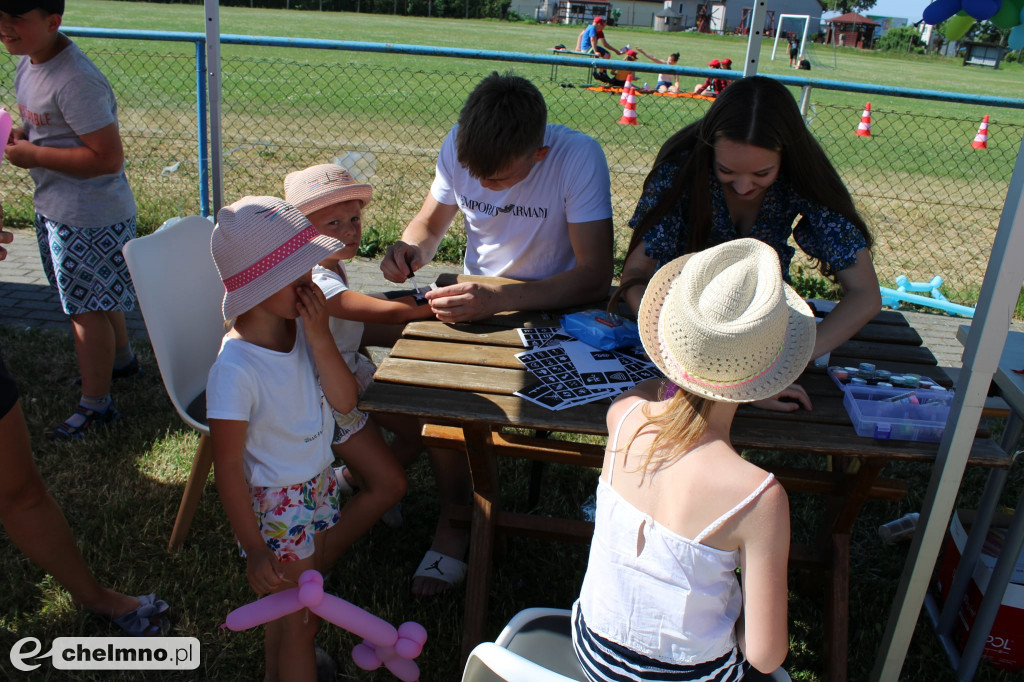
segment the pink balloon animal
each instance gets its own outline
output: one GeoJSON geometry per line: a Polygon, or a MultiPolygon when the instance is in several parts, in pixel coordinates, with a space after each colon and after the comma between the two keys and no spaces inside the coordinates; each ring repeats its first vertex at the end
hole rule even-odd
{"type": "Polygon", "coordinates": [[[222,628],[239,631],[260,625],[305,608],[331,623],[363,638],[363,642],[352,650],[353,662],[363,670],[375,670],[383,664],[394,676],[403,682],[415,682],[419,680],[419,667],[413,660],[420,654],[427,637],[426,628],[415,622],[404,622],[397,630],[385,621],[338,597],[323,592],[323,576],[317,570],[307,570],[300,575],[298,587],[276,593],[241,607],[229,613],[222,628]]]}

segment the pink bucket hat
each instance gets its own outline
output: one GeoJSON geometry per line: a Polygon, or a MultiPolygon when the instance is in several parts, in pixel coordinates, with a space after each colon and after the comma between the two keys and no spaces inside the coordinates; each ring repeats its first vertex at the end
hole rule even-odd
{"type": "Polygon", "coordinates": [[[230,320],[253,308],[300,277],[329,255],[343,249],[345,244],[335,239],[321,235],[295,206],[278,198],[266,196],[247,196],[218,211],[218,222],[211,235],[211,251],[219,274],[225,286],[222,311],[225,320],[230,320]]]}
{"type": "Polygon", "coordinates": [[[364,208],[370,203],[373,188],[368,184],[357,184],[347,169],[335,164],[321,164],[290,173],[285,177],[284,184],[285,199],[307,215],[333,204],[356,199],[360,200],[364,208]]]}

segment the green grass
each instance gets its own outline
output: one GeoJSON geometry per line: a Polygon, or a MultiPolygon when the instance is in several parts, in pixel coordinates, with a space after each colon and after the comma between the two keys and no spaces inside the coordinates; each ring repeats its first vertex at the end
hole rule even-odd
{"type": "MultiPolygon", "coordinates": [[[[627,224],[656,150],[677,128],[700,117],[708,106],[704,101],[641,96],[638,106],[640,125],[630,130],[616,124],[622,112],[617,98],[564,85],[581,83],[586,71],[563,66],[554,81],[549,66],[437,57],[224,45],[223,49],[224,197],[229,202],[245,194],[279,194],[285,173],[353,150],[376,153],[375,198],[363,219],[369,235],[361,253],[375,256],[399,235],[428,191],[436,152],[470,89],[490,70],[511,68],[537,82],[548,103],[550,120],[577,128],[601,141],[611,169],[617,257],[621,259],[630,233],[627,224]]],[[[808,124],[840,172],[876,235],[875,263],[882,281],[904,274],[916,282],[942,274],[949,299],[970,305],[980,284],[1024,126],[1024,111],[813,89],[808,124]],[[989,150],[972,150],[969,145],[984,114],[992,115],[989,150]],[[873,104],[873,138],[852,136],[866,99],[873,104]]],[[[140,230],[144,235],[171,216],[198,212],[193,44],[82,38],[79,43],[109,77],[117,93],[129,175],[138,201],[140,230]],[[177,162],[177,172],[162,172],[177,162]]],[[[544,53],[556,43],[574,44],[579,27],[479,20],[436,19],[367,14],[221,8],[223,33],[417,44],[544,53]]],[[[1005,64],[999,71],[961,66],[959,60],[936,57],[900,57],[840,49],[836,69],[815,68],[809,75],[815,79],[908,86],[1018,97],[1024,64],[1005,64]]],[[[201,6],[84,0],[68,7],[66,25],[200,32],[204,24],[201,6]]],[[[647,29],[615,27],[608,32],[614,45],[640,45],[657,56],[681,51],[680,65],[702,68],[712,56],[742,62],[747,42],[742,37],[655,33],[647,29]]],[[[29,174],[12,168],[0,178],[9,224],[29,225],[32,215],[29,174]]],[[[771,60],[770,40],[761,49],[760,73],[808,76],[788,68],[788,59],[771,60]]],[[[457,224],[439,257],[458,262],[464,238],[457,224]]],[[[817,45],[810,54],[816,64],[832,64],[832,53],[817,45]]],[[[13,100],[10,81],[0,88],[1,99],[13,100]]]]}
{"type": "MultiPolygon", "coordinates": [[[[66,515],[86,559],[102,582],[133,595],[155,591],[172,605],[176,635],[198,637],[202,648],[202,665],[197,674],[55,673],[31,679],[90,680],[184,679],[253,680],[262,676],[262,637],[258,630],[235,633],[217,629],[229,611],[254,599],[211,480],[207,485],[185,547],[169,554],[165,546],[198,438],[179,420],[166,397],[148,344],[135,342],[145,368],[143,377],[114,389],[124,419],[115,427],[74,445],[48,443],[44,432],[65,417],[78,395],[69,381],[78,372],[71,342],[66,334],[0,326],[0,346],[18,381],[39,468],[66,515]]],[[[457,680],[463,597],[461,588],[440,599],[415,599],[408,594],[409,577],[428,546],[438,510],[429,470],[421,461],[410,472],[410,491],[403,504],[405,526],[395,531],[378,524],[345,555],[328,577],[327,590],[396,624],[412,619],[426,626],[430,637],[420,661],[424,682],[457,680]]],[[[906,556],[907,544],[888,546],[877,540],[877,525],[921,508],[931,468],[893,463],[882,474],[908,481],[909,493],[901,503],[868,501],[852,536],[850,623],[850,680],[867,679],[906,556]]],[[[569,607],[578,593],[587,561],[586,546],[515,538],[499,544],[485,635],[492,639],[515,612],[530,606],[569,607]]],[[[75,610],[66,591],[25,558],[8,542],[0,542],[0,595],[0,650],[6,651],[21,637],[36,637],[46,645],[59,636],[116,636],[104,621],[75,610]]],[[[822,592],[812,575],[795,571],[790,576],[791,651],[786,666],[795,681],[822,680],[822,592]]],[[[580,507],[596,487],[596,470],[552,465],[545,471],[539,514],[580,518],[580,507]]],[[[953,679],[926,619],[922,617],[910,648],[902,680],[953,679]]],[[[356,671],[348,656],[356,638],[336,628],[324,625],[318,640],[342,665],[342,679],[390,680],[389,674],[356,671]]],[[[529,473],[526,462],[500,461],[504,506],[524,512],[529,473]]],[[[806,541],[824,508],[820,497],[791,496],[794,542],[806,541]]],[[[975,508],[987,471],[969,469],[956,506],[975,508]]],[[[794,466],[822,467],[822,461],[773,453],[747,453],[757,461],[794,466]]],[[[1020,467],[1012,471],[1003,503],[1012,505],[1024,481],[1020,467]]],[[[982,682],[1007,682],[1016,678],[983,664],[976,679],[982,682]]],[[[0,676],[18,680],[5,655],[0,658],[0,676]]]]}

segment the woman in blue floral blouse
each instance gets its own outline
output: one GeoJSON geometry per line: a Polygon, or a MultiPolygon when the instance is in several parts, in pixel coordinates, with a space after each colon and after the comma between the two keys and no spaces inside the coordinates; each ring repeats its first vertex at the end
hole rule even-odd
{"type": "MultiPolygon", "coordinates": [[[[661,148],[630,223],[634,231],[621,277],[622,283],[636,282],[622,293],[634,311],[638,309],[647,282],[661,265],[679,256],[741,237],[754,237],[777,249],[786,281],[794,250],[788,242],[791,233],[797,245],[816,262],[822,274],[843,287],[843,298],[819,326],[813,356],[819,357],[847,340],[881,309],[881,298],[870,252],[872,237],[839,176],[804,123],[794,98],[782,84],[762,76],[737,80],[719,96],[703,118],[677,132],[661,148]]],[[[795,387],[778,397],[794,398],[808,410],[811,404],[802,389],[795,387]]],[[[772,400],[761,406],[781,410],[798,409],[797,403],[772,400]]]]}

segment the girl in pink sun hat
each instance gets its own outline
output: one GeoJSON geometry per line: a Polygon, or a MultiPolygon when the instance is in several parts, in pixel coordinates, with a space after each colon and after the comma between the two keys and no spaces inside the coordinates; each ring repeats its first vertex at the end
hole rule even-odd
{"type": "MultiPolygon", "coordinates": [[[[358,387],[333,340],[324,295],[312,282],[311,269],[320,261],[345,247],[341,241],[320,235],[297,208],[275,197],[246,197],[220,210],[210,243],[213,257],[225,288],[222,310],[230,325],[208,379],[207,404],[218,493],[246,561],[246,576],[255,593],[265,594],[293,587],[304,570],[328,571],[346,547],[365,529],[349,522],[354,510],[340,507],[339,486],[331,467],[331,409],[347,412],[355,408],[358,387]]],[[[267,624],[265,634],[266,679],[316,679],[314,640],[320,619],[302,610],[267,624]]]]}
{"type": "Polygon", "coordinates": [[[816,332],[813,312],[783,279],[776,251],[759,240],[743,238],[678,258],[658,270],[647,288],[639,310],[638,325],[645,350],[667,379],[643,382],[614,401],[607,415],[609,437],[598,487],[594,535],[580,596],[573,608],[573,644],[588,681],[636,679],[681,680],[740,680],[752,669],[768,675],[781,665],[788,651],[787,574],[790,537],[788,498],[774,476],[742,458],[730,444],[729,434],[738,404],[773,396],[794,381],[810,359],[816,332]],[[735,569],[741,568],[742,586],[735,569]]]}

